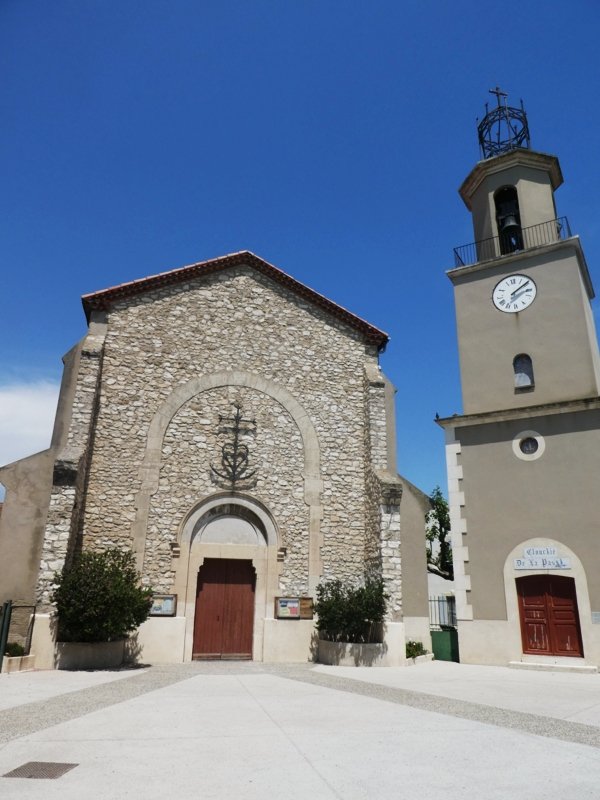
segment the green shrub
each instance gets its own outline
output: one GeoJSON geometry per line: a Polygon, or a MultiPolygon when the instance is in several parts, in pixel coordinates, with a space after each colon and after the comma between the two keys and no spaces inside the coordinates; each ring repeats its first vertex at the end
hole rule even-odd
{"type": "Polygon", "coordinates": [[[426,655],[428,651],[427,651],[422,643],[418,641],[408,641],[406,644],[406,657],[410,659],[411,658],[415,658],[419,656],[426,655]]]}
{"type": "Polygon", "coordinates": [[[85,552],[78,556],[70,567],[54,576],[56,587],[51,598],[57,609],[58,619],[58,641],[85,642],[106,642],[124,638],[141,624],[148,616],[152,600],[152,590],[141,586],[133,554],[116,549],[112,549],[101,553],[85,552]]]}
{"type": "Polygon", "coordinates": [[[346,584],[339,580],[323,582],[317,588],[314,609],[318,617],[316,626],[322,639],[336,642],[369,643],[382,641],[382,626],[385,616],[388,597],[384,590],[384,585],[382,581],[367,580],[363,586],[354,586],[346,584]]]}
{"type": "Polygon", "coordinates": [[[9,657],[20,657],[25,655],[25,648],[20,644],[16,642],[7,642],[5,650],[5,655],[9,657]]]}

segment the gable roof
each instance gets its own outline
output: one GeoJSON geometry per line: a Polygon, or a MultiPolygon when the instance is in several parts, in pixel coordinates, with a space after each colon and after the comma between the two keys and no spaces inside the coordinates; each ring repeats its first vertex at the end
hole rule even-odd
{"type": "Polygon", "coordinates": [[[216,273],[232,267],[241,266],[249,267],[273,280],[361,333],[369,343],[377,346],[378,350],[383,351],[390,337],[385,333],[292,277],[249,251],[241,251],[235,253],[125,283],[96,292],[83,295],[82,302],[88,321],[92,310],[108,310],[114,303],[152,291],[216,273]]]}

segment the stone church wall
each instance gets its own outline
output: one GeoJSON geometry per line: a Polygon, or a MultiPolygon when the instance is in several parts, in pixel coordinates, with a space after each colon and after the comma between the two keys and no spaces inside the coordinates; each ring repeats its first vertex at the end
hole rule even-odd
{"type": "MultiPolygon", "coordinates": [[[[363,433],[366,416],[364,377],[365,362],[377,368],[376,348],[366,347],[360,335],[320,310],[250,269],[239,267],[193,282],[148,293],[114,306],[110,313],[104,351],[101,390],[82,531],[84,547],[130,546],[149,426],[154,414],[175,389],[202,375],[237,369],[255,373],[288,390],[306,410],[316,430],[320,448],[323,514],[320,527],[322,568],[325,577],[359,578],[364,572],[366,518],[364,498],[367,445],[363,433]]],[[[220,488],[211,482],[210,464],[219,461],[218,415],[230,413],[232,398],[242,402],[245,416],[256,417],[256,435],[248,445],[257,467],[256,486],[249,491],[272,511],[287,550],[281,585],[288,591],[307,591],[308,508],[303,500],[302,451],[299,434],[287,412],[270,397],[251,389],[223,387],[199,394],[176,411],[163,442],[158,489],[151,499],[144,574],[157,588],[167,592],[173,579],[169,547],[194,504],[220,488]]]]}
{"type": "Polygon", "coordinates": [[[226,437],[219,433],[219,416],[232,416],[232,402],[240,402],[244,418],[252,418],[256,423],[255,430],[241,436],[242,441],[249,449],[249,472],[256,471],[246,482],[242,481],[242,488],[267,507],[277,521],[286,553],[285,570],[281,580],[282,594],[308,594],[306,567],[308,562],[308,509],[305,503],[302,481],[297,479],[303,468],[303,448],[300,434],[292,419],[282,406],[267,395],[244,387],[221,387],[200,394],[184,405],[168,426],[162,449],[162,462],[158,490],[151,500],[145,561],[148,581],[160,591],[171,589],[170,560],[171,544],[176,542],[181,521],[198,500],[223,490],[223,482],[210,467],[223,471],[219,456],[226,437]]]}

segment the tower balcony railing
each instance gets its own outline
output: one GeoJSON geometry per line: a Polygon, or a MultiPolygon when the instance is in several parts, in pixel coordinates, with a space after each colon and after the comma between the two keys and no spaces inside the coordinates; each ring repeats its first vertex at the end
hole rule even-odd
{"type": "Polygon", "coordinates": [[[511,229],[511,231],[500,235],[454,248],[455,262],[456,267],[465,266],[526,250],[531,248],[553,243],[572,236],[567,217],[561,217],[549,221],[525,228],[511,229]]]}

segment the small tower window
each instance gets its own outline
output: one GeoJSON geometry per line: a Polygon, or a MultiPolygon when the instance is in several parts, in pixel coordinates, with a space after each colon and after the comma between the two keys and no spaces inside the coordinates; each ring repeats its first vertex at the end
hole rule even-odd
{"type": "Polygon", "coordinates": [[[505,255],[523,249],[523,239],[517,192],[515,187],[509,186],[498,190],[494,196],[496,219],[501,254],[505,255]]]}
{"type": "Polygon", "coordinates": [[[532,361],[531,357],[526,354],[518,354],[513,361],[515,391],[524,391],[534,389],[534,377],[532,361]]]}

